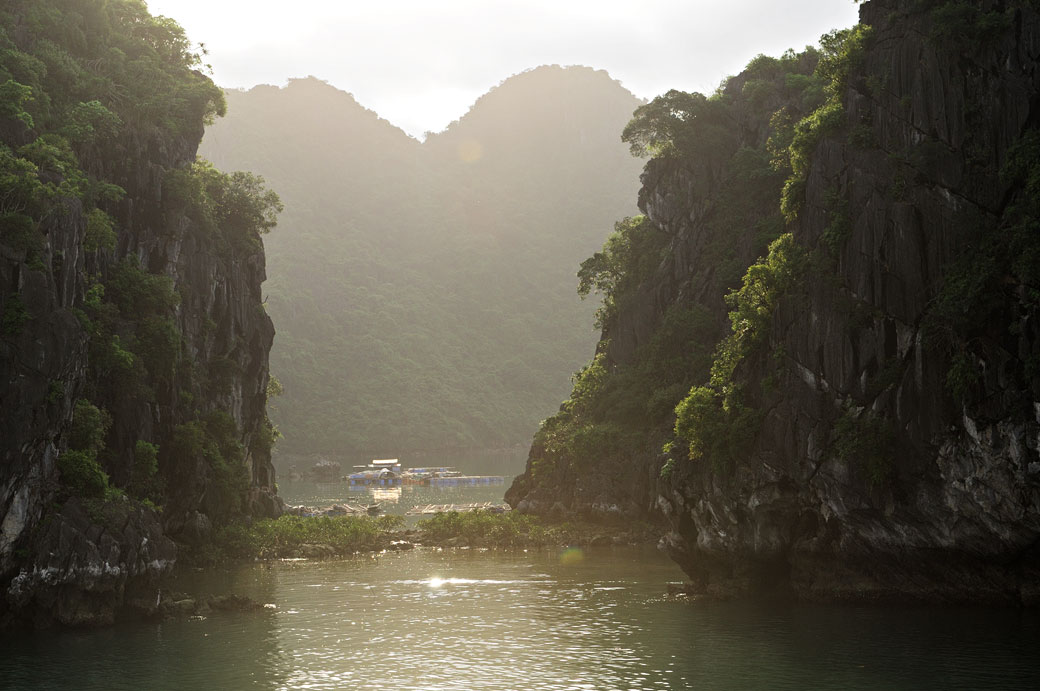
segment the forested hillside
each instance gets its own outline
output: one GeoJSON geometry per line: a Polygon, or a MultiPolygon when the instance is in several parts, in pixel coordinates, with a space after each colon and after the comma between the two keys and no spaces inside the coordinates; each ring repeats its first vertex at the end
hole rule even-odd
{"type": "Polygon", "coordinates": [[[279,232],[267,241],[270,281],[265,285],[267,309],[280,330],[272,355],[272,370],[285,389],[271,413],[285,437],[278,447],[291,452],[394,452],[411,449],[503,446],[524,442],[566,391],[567,381],[596,339],[588,322],[595,305],[581,302],[574,292],[577,264],[604,241],[615,220],[634,212],[640,163],[618,137],[639,101],[603,72],[585,68],[543,67],[510,78],[477,101],[463,118],[421,144],[358,104],[353,97],[314,78],[295,80],[283,89],[267,86],[227,93],[229,115],[208,129],[201,151],[219,166],[255,170],[266,178],[285,203],[279,232]]]}

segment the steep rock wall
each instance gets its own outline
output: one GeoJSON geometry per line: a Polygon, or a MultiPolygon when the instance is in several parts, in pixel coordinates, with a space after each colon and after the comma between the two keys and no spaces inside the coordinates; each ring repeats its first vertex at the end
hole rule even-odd
{"type": "Polygon", "coordinates": [[[1037,380],[1023,375],[1038,346],[1035,309],[1009,306],[994,323],[982,324],[970,351],[981,376],[973,403],[954,404],[946,383],[951,360],[927,333],[928,315],[953,264],[980,236],[995,230],[1013,194],[1000,175],[1011,148],[1034,122],[1040,85],[1036,49],[1040,28],[1036,12],[990,4],[987,9],[1007,12],[1013,19],[999,36],[961,51],[934,36],[934,16],[905,3],[872,1],[862,8],[862,22],[875,29],[872,43],[844,99],[849,127],[867,127],[875,143],[861,148],[838,136],[823,140],[815,153],[794,238],[805,247],[817,247],[834,214],[834,190],[847,202],[850,228],[832,270],[807,275],[803,294],[786,298],[775,316],[770,346],[783,354],[779,392],[760,402],[766,414],[753,455],[728,479],[684,463],[659,502],[676,528],[668,539],[672,553],[697,582],[718,594],[777,589],[804,597],[869,599],[891,597],[1037,603],[1037,541],[1040,536],[1040,456],[1037,449],[1037,380]],[[836,423],[843,416],[854,427],[882,419],[893,437],[880,459],[882,479],[855,454],[842,455],[836,423]]]}
{"type": "MultiPolygon", "coordinates": [[[[4,216],[0,255],[0,491],[0,623],[93,625],[111,622],[123,609],[147,613],[156,609],[158,578],[170,570],[177,556],[176,543],[205,539],[215,519],[227,517],[227,497],[213,492],[218,474],[209,455],[179,453],[185,424],[218,411],[233,423],[246,482],[235,490],[242,515],[273,516],[281,512],[268,445],[261,441],[269,432],[265,410],[269,351],[275,331],[262,306],[261,286],[266,274],[261,241],[232,245],[171,192],[169,173],[189,169],[204,131],[201,111],[197,118],[172,125],[146,121],[127,123],[103,145],[80,144],[73,159],[92,180],[122,186],[125,196],[104,205],[116,231],[110,245],[90,245],[89,216],[80,197],[64,192],[35,225],[29,251],[4,216]],[[107,368],[97,363],[98,323],[88,303],[100,312],[98,286],[114,286],[120,269],[129,265],[143,281],[158,281],[174,298],[159,309],[172,361],[160,371],[140,367],[107,368]],[[111,416],[99,462],[111,485],[104,497],[81,497],[59,468],[62,455],[69,452],[75,402],[87,398],[111,416]],[[162,507],[133,498],[129,490],[142,439],[158,447],[157,483],[149,493],[162,507]]],[[[20,20],[38,8],[23,3],[10,8],[12,46],[30,53],[37,38],[20,20]]],[[[13,153],[44,131],[4,118],[0,134],[13,153]]],[[[118,317],[143,339],[150,337],[131,311],[118,317]]],[[[218,92],[203,74],[186,72],[177,78],[218,92]]],[[[116,21],[148,21],[143,6],[139,15],[100,14],[116,21]]],[[[40,180],[61,183],[61,174],[40,170],[40,180]]]]}
{"type": "MultiPolygon", "coordinates": [[[[734,371],[735,382],[750,389],[756,420],[750,445],[730,467],[718,459],[676,457],[671,464],[655,444],[620,465],[591,462],[580,472],[555,471],[560,490],[532,481],[530,470],[510,489],[510,501],[527,510],[595,508],[574,500],[588,487],[597,487],[596,506],[608,506],[622,496],[644,516],[664,515],[672,528],[663,543],[700,589],[720,597],[767,593],[814,599],[914,599],[1036,604],[1040,579],[1040,423],[1035,286],[1009,270],[949,324],[952,290],[989,270],[987,248],[1032,189],[1006,171],[1038,124],[1040,20],[1032,4],[1013,2],[952,3],[873,0],[861,8],[861,22],[873,31],[843,90],[840,130],[823,136],[810,153],[802,208],[788,229],[809,259],[804,277],[778,302],[765,344],[734,371]],[[594,478],[601,467],[623,479],[612,486],[594,478]]],[[[644,175],[641,207],[654,224],[675,229],[668,259],[638,290],[643,298],[623,309],[600,347],[622,361],[652,334],[667,309],[714,267],[703,252],[696,210],[709,198],[689,180],[711,175],[704,169],[686,176],[655,176],[666,164],[654,161],[644,175]]],[[[710,306],[722,296],[705,295],[710,306]]]]}
{"type": "MultiPolygon", "coordinates": [[[[650,366],[654,387],[671,389],[642,428],[633,429],[626,444],[591,452],[562,453],[541,433],[534,439],[525,473],[515,479],[505,498],[522,511],[586,514],[660,520],[655,501],[660,487],[659,473],[666,459],[661,447],[669,439],[674,422],[673,407],[692,384],[707,378],[711,351],[729,327],[726,293],[739,286],[742,271],[763,253],[782,225],[777,199],[785,176],[770,167],[766,152],[772,112],[785,107],[798,114],[804,111],[802,90],[785,86],[788,74],[806,77],[814,70],[818,55],[810,52],[785,57],[784,70],[768,67],[755,74],[745,73],[726,81],[714,127],[726,134],[690,152],[651,158],[642,172],[638,206],[660,237],[651,260],[652,272],[628,291],[604,321],[598,352],[610,377],[642,367],[655,356],[658,362],[650,366]],[[687,371],[676,371],[676,362],[686,360],[687,371]],[[757,98],[750,95],[756,85],[761,87],[757,98]]],[[[589,416],[593,425],[618,415],[616,411],[602,410],[589,416]]],[[[609,403],[598,408],[621,407],[609,403]]]]}

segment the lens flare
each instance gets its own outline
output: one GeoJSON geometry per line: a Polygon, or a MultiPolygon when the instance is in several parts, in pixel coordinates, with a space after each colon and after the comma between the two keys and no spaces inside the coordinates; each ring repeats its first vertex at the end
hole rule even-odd
{"type": "Polygon", "coordinates": [[[560,563],[565,566],[571,566],[576,565],[582,562],[584,558],[584,554],[582,549],[577,547],[569,547],[560,554],[560,563]]]}
{"type": "Polygon", "coordinates": [[[441,587],[445,583],[444,579],[438,577],[430,578],[428,583],[430,587],[435,589],[441,587]]]}
{"type": "Polygon", "coordinates": [[[458,149],[458,155],[460,160],[467,163],[473,163],[483,157],[483,147],[479,142],[473,139],[466,139],[459,144],[458,149]]]}

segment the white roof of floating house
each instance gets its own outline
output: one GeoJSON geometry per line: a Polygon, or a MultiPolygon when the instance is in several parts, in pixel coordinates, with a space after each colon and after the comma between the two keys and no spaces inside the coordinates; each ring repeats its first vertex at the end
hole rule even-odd
{"type": "Polygon", "coordinates": [[[370,465],[375,466],[386,466],[399,465],[399,459],[393,458],[395,459],[377,459],[372,461],[370,465]]]}

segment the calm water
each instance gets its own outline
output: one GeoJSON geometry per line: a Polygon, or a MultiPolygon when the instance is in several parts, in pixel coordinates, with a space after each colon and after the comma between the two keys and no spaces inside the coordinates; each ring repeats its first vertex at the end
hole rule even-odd
{"type": "Polygon", "coordinates": [[[667,582],[682,580],[678,569],[655,551],[630,549],[572,553],[540,552],[507,554],[493,552],[424,550],[329,562],[284,562],[246,567],[232,573],[192,575],[186,590],[244,593],[278,608],[265,613],[216,616],[203,620],[123,626],[99,632],[40,633],[0,638],[0,689],[428,689],[432,690],[799,689],[1040,689],[1040,620],[1036,614],[1010,610],[830,607],[681,602],[663,596],[667,582]]]}

